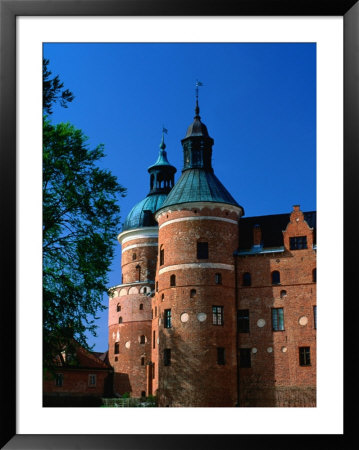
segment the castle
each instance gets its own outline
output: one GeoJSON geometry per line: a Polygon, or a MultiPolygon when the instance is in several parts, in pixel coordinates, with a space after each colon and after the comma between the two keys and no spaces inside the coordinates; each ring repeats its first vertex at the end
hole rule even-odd
{"type": "Polygon", "coordinates": [[[214,143],[200,117],[197,97],[194,120],[182,141],[184,159],[182,173],[176,184],[174,178],[177,169],[168,162],[163,134],[158,159],[149,169],[150,191],[144,199],[133,207],[126,219],[118,239],[122,247],[122,282],[110,289],[109,308],[109,361],[114,370],[113,389],[118,395],[128,392],[134,397],[157,395],[158,406],[189,407],[316,406],[316,212],[302,212],[297,204],[290,213],[244,218],[244,211],[215,175],[212,166],[212,147],[214,143]]]}

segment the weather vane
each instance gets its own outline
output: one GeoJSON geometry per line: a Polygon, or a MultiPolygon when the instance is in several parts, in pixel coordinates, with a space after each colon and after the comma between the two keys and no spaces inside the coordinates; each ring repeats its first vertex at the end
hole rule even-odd
{"type": "Polygon", "coordinates": [[[198,104],[198,97],[199,89],[197,89],[201,86],[204,86],[203,83],[198,80],[196,80],[196,100],[198,104]]]}

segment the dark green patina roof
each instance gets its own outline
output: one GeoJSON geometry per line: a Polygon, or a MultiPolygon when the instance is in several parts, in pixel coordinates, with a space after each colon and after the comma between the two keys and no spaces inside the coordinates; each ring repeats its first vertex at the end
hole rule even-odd
{"type": "Polygon", "coordinates": [[[157,226],[157,223],[154,218],[154,212],[160,208],[166,198],[167,194],[159,194],[155,195],[150,195],[135,205],[130,212],[127,217],[123,225],[122,231],[138,228],[153,226],[157,226]]]}
{"type": "Polygon", "coordinates": [[[211,172],[200,169],[191,169],[183,172],[180,178],[177,182],[172,190],[167,197],[165,201],[162,205],[162,208],[172,205],[191,202],[209,202],[224,203],[239,206],[238,204],[216,176],[211,172]]]}
{"type": "MultiPolygon", "coordinates": [[[[169,162],[167,158],[167,153],[165,150],[166,146],[164,140],[164,136],[162,133],[162,140],[160,146],[160,150],[158,158],[154,164],[148,168],[148,171],[151,172],[151,169],[158,168],[158,167],[162,168],[164,166],[168,166],[171,168],[176,169],[169,162]]],[[[176,172],[176,170],[173,171],[176,172]]]]}

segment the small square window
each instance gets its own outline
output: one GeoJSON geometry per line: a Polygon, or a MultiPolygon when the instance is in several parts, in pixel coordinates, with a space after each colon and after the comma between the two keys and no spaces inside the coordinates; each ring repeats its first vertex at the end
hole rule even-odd
{"type": "Polygon", "coordinates": [[[225,348],[219,347],[217,349],[217,364],[220,365],[225,365],[225,348]]]}
{"type": "Polygon", "coordinates": [[[290,237],[290,249],[292,250],[296,250],[307,249],[307,237],[305,236],[299,236],[295,237],[290,237]]]}
{"type": "Polygon", "coordinates": [[[165,309],[164,312],[164,328],[170,328],[172,327],[171,314],[171,309],[165,309]]]}
{"type": "Polygon", "coordinates": [[[96,374],[89,374],[88,379],[88,385],[91,387],[95,387],[96,385],[96,374]]]}
{"type": "Polygon", "coordinates": [[[302,366],[307,366],[311,365],[310,356],[310,347],[299,347],[299,365],[302,366]]]}
{"type": "Polygon", "coordinates": [[[208,259],[208,242],[197,242],[197,259],[208,259]]]}
{"type": "Polygon", "coordinates": [[[239,310],[237,311],[238,331],[240,333],[249,333],[249,310],[247,309],[243,309],[245,310],[239,310]]]}
{"type": "Polygon", "coordinates": [[[119,342],[116,342],[114,346],[114,354],[119,354],[119,342]]]}
{"type": "Polygon", "coordinates": [[[212,306],[213,321],[213,325],[223,325],[223,319],[224,307],[222,306],[212,306]]]}
{"type": "Polygon", "coordinates": [[[164,366],[170,366],[171,364],[171,349],[167,349],[169,348],[165,349],[164,350],[164,366]]]}
{"type": "Polygon", "coordinates": [[[251,368],[251,349],[249,348],[241,348],[240,351],[240,364],[239,364],[241,368],[251,368]]]}
{"type": "Polygon", "coordinates": [[[58,387],[62,387],[63,385],[63,374],[58,374],[58,372],[55,376],[55,385],[58,387]]]}
{"type": "Polygon", "coordinates": [[[283,308],[272,308],[272,330],[275,331],[284,331],[284,315],[283,308]]]}

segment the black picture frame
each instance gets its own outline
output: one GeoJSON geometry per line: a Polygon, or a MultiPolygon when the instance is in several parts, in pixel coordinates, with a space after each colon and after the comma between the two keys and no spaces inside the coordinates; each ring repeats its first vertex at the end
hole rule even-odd
{"type": "MultiPolygon", "coordinates": [[[[342,16],[344,20],[344,218],[345,229],[344,254],[346,265],[344,284],[347,294],[352,293],[345,303],[345,345],[343,350],[345,361],[345,387],[344,396],[345,412],[351,411],[353,396],[351,391],[357,371],[354,345],[354,325],[357,295],[354,286],[356,266],[348,261],[351,255],[356,253],[358,234],[355,228],[357,204],[356,192],[359,162],[359,10],[358,0],[338,0],[330,2],[323,0],[239,0],[235,3],[225,0],[218,1],[202,0],[85,0],[0,0],[0,81],[0,168],[2,227],[1,252],[3,262],[1,273],[3,291],[2,302],[2,389],[1,404],[3,411],[1,425],[1,449],[142,449],[225,448],[264,445],[268,448],[286,448],[294,442],[308,449],[316,447],[325,439],[327,448],[349,448],[355,425],[355,414],[345,414],[344,435],[164,435],[16,435],[16,303],[16,84],[16,17],[21,16],[265,16],[342,16]]],[[[159,428],[159,433],[166,431],[159,428]]]]}

